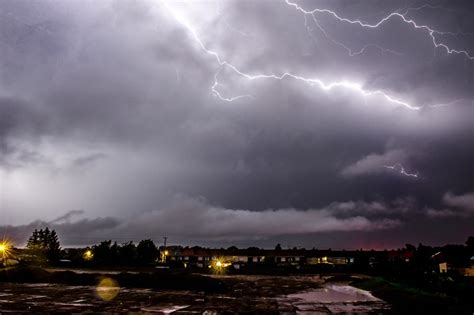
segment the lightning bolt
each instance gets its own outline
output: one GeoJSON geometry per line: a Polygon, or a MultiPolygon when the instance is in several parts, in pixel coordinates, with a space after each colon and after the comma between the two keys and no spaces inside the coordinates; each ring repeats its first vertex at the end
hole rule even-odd
{"type": "MultiPolygon", "coordinates": [[[[238,75],[248,80],[259,80],[266,79],[283,80],[289,78],[306,83],[311,86],[317,86],[323,90],[328,91],[338,88],[345,88],[356,92],[365,97],[380,96],[393,104],[405,107],[411,110],[420,110],[422,107],[414,105],[396,98],[380,90],[365,90],[360,83],[345,80],[332,82],[327,83],[318,78],[308,78],[288,72],[279,75],[273,74],[250,74],[242,71],[234,65],[223,58],[215,51],[208,49],[199,36],[196,30],[186,18],[180,12],[169,5],[166,0],[162,0],[163,5],[171,14],[176,21],[184,27],[202,50],[206,53],[214,58],[220,67],[227,67],[238,75]]],[[[242,95],[230,98],[223,97],[216,88],[219,84],[217,79],[218,73],[214,77],[215,80],[211,88],[214,95],[223,101],[230,102],[250,96],[248,95],[242,95]]]]}
{"type": "Polygon", "coordinates": [[[211,87],[212,93],[217,97],[222,100],[227,102],[231,102],[244,98],[253,98],[253,96],[249,95],[241,95],[233,97],[226,97],[222,96],[222,95],[217,88],[219,84],[218,79],[218,75],[220,74],[220,70],[215,74],[214,79],[214,83],[211,87]]]}
{"type": "MultiPolygon", "coordinates": [[[[453,10],[447,9],[441,6],[435,6],[428,4],[424,4],[424,5],[417,7],[412,7],[403,9],[404,11],[403,15],[407,15],[409,11],[419,11],[428,8],[428,9],[437,10],[441,10],[452,11],[456,12],[456,10],[453,10]]],[[[474,36],[474,33],[464,32],[459,32],[461,31],[456,32],[442,31],[434,31],[434,34],[442,35],[461,36],[474,36]]]]}
{"type": "Polygon", "coordinates": [[[339,16],[336,12],[328,9],[320,9],[306,10],[296,3],[292,2],[289,0],[285,0],[286,4],[293,7],[300,12],[306,15],[309,15],[316,19],[315,16],[317,13],[326,14],[330,15],[340,21],[343,22],[355,25],[359,25],[361,27],[374,29],[378,28],[386,22],[393,18],[399,18],[405,23],[410,25],[416,29],[421,29],[427,32],[432,41],[435,48],[441,48],[445,49],[448,54],[461,54],[470,60],[474,60],[474,56],[472,56],[465,50],[458,50],[451,48],[445,44],[438,42],[435,35],[452,34],[456,34],[449,32],[443,32],[433,29],[426,25],[422,25],[418,24],[415,20],[407,18],[404,14],[397,12],[393,12],[378,21],[377,23],[373,24],[364,23],[363,21],[359,20],[353,20],[339,16]]]}
{"type": "MultiPolygon", "coordinates": [[[[216,89],[219,85],[218,78],[219,73],[222,68],[228,68],[236,74],[250,81],[267,79],[280,80],[291,79],[305,83],[311,86],[316,86],[325,91],[331,91],[338,88],[344,88],[357,93],[364,97],[381,97],[394,105],[401,106],[411,110],[420,110],[424,106],[418,106],[399,99],[381,90],[366,90],[361,83],[346,80],[330,82],[326,82],[319,78],[309,78],[289,72],[285,72],[281,74],[256,74],[246,73],[233,64],[221,57],[218,52],[207,48],[203,41],[194,27],[183,14],[168,4],[169,0],[162,0],[161,2],[177,22],[186,29],[202,51],[215,59],[220,68],[214,76],[214,82],[211,88],[213,94],[222,101],[231,102],[253,96],[247,95],[242,95],[231,97],[225,97],[216,89]]],[[[335,12],[325,9],[316,9],[312,11],[306,11],[296,4],[286,0],[287,4],[292,6],[306,15],[314,16],[316,12],[329,13],[341,21],[353,24],[358,24],[364,27],[374,28],[378,27],[393,16],[400,16],[406,22],[416,27],[429,30],[431,36],[435,31],[425,26],[420,26],[413,21],[407,19],[402,15],[398,13],[392,13],[381,21],[374,25],[366,24],[360,21],[354,21],[339,17],[335,12]]],[[[451,53],[455,51],[440,43],[439,47],[445,47],[451,53]]],[[[368,47],[364,47],[362,51],[368,47]]],[[[369,44],[368,46],[375,44],[369,44]]]]}
{"type": "MultiPolygon", "coordinates": [[[[413,7],[402,9],[405,11],[402,15],[406,15],[411,11],[419,11],[424,9],[439,10],[452,11],[456,12],[458,10],[448,9],[441,6],[434,6],[429,4],[425,4],[417,7],[413,7]]],[[[458,35],[469,36],[474,36],[474,33],[462,32],[457,32],[439,31],[435,31],[436,34],[445,35],[460,36],[458,35]]]]}
{"type": "MultiPolygon", "coordinates": [[[[403,53],[385,48],[377,44],[372,43],[364,45],[359,51],[355,51],[341,42],[336,40],[328,35],[327,31],[324,29],[316,18],[314,14],[311,14],[311,17],[314,23],[324,36],[328,40],[337,46],[342,47],[348,54],[351,57],[363,54],[365,53],[367,49],[372,47],[377,49],[383,53],[390,53],[396,55],[404,55],[403,53]]],[[[311,38],[316,41],[316,40],[312,34],[312,30],[308,24],[307,14],[305,14],[304,17],[306,27],[311,38]]]]}
{"type": "Polygon", "coordinates": [[[389,169],[398,171],[401,174],[408,177],[418,178],[418,173],[410,173],[406,172],[406,171],[402,164],[398,163],[395,164],[390,166],[391,165],[386,166],[386,165],[382,167],[389,169]]]}
{"type": "Polygon", "coordinates": [[[445,9],[441,6],[434,6],[429,4],[425,4],[417,7],[413,7],[405,8],[398,11],[404,11],[404,15],[408,14],[409,11],[419,11],[426,8],[434,10],[441,9],[445,9]]]}

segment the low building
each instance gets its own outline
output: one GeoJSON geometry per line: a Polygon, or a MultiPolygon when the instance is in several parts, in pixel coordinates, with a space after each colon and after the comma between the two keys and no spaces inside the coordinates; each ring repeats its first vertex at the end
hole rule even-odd
{"type": "Polygon", "coordinates": [[[310,252],[306,258],[306,264],[311,265],[325,264],[338,265],[347,265],[355,263],[354,253],[350,251],[342,251],[320,250],[316,250],[310,252]]]}

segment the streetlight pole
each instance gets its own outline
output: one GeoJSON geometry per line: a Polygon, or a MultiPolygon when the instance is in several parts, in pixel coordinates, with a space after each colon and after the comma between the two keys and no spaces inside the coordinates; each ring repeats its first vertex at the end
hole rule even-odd
{"type": "Polygon", "coordinates": [[[164,245],[162,257],[162,262],[165,263],[166,261],[166,256],[168,255],[167,246],[166,248],[167,244],[167,238],[169,238],[165,236],[163,237],[164,241],[164,245]]]}

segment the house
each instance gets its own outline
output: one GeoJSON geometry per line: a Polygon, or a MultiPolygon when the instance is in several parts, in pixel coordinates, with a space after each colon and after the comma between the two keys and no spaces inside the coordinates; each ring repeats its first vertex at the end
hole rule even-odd
{"type": "Polygon", "coordinates": [[[470,277],[474,277],[474,256],[471,256],[469,262],[469,266],[465,268],[461,268],[460,271],[462,275],[470,277]]]}
{"type": "Polygon", "coordinates": [[[305,260],[305,255],[303,250],[267,250],[255,248],[243,249],[210,249],[198,247],[177,247],[175,248],[167,247],[166,251],[167,255],[167,261],[172,261],[181,262],[187,267],[207,268],[213,264],[213,262],[218,261],[222,264],[232,266],[236,269],[241,269],[242,266],[248,266],[266,263],[273,263],[279,265],[301,265],[305,260]]]}
{"type": "Polygon", "coordinates": [[[354,264],[355,260],[353,252],[347,251],[342,251],[320,250],[315,250],[310,252],[307,258],[306,256],[306,264],[311,265],[325,264],[338,265],[345,265],[354,264]]]}
{"type": "Polygon", "coordinates": [[[443,262],[438,264],[439,268],[439,273],[447,273],[448,271],[448,264],[447,262],[443,262]]]}

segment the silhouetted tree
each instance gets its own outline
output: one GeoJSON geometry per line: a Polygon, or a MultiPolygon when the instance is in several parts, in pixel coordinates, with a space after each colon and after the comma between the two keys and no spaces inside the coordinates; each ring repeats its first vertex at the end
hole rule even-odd
{"type": "Polygon", "coordinates": [[[39,230],[35,229],[32,234],[28,240],[27,245],[27,249],[30,254],[36,260],[40,261],[47,260],[51,262],[56,262],[59,260],[61,251],[59,239],[56,232],[52,229],[51,232],[47,226],[44,230],[42,229],[39,230]]]}
{"type": "Polygon", "coordinates": [[[137,256],[137,250],[135,245],[131,240],[130,242],[124,243],[119,247],[119,260],[121,264],[126,265],[130,265],[135,264],[137,256]]]}
{"type": "MultiPolygon", "coordinates": [[[[59,261],[61,251],[59,239],[57,234],[55,230],[52,230],[44,236],[46,236],[47,251],[46,255],[49,260],[55,262],[59,261]]],[[[48,229],[47,227],[46,230],[48,229]]]]}
{"type": "Polygon", "coordinates": [[[116,242],[113,246],[111,240],[106,240],[108,241],[103,241],[97,245],[92,246],[92,250],[94,254],[94,263],[99,264],[109,264],[115,261],[117,257],[116,252],[116,248],[114,248],[114,245],[116,246],[116,242]]]}
{"type": "Polygon", "coordinates": [[[27,244],[27,248],[29,249],[33,249],[35,247],[40,245],[39,236],[39,232],[36,228],[32,233],[32,234],[28,240],[27,244]]]}
{"type": "Polygon", "coordinates": [[[152,240],[150,239],[146,239],[148,240],[141,240],[137,246],[136,251],[139,264],[149,264],[154,262],[159,256],[159,251],[152,240]]]}
{"type": "Polygon", "coordinates": [[[275,250],[277,251],[281,251],[282,249],[281,244],[279,243],[275,246],[275,250]]]}
{"type": "Polygon", "coordinates": [[[406,244],[405,247],[408,251],[416,252],[414,251],[416,251],[416,247],[414,245],[410,244],[406,244]]]}

